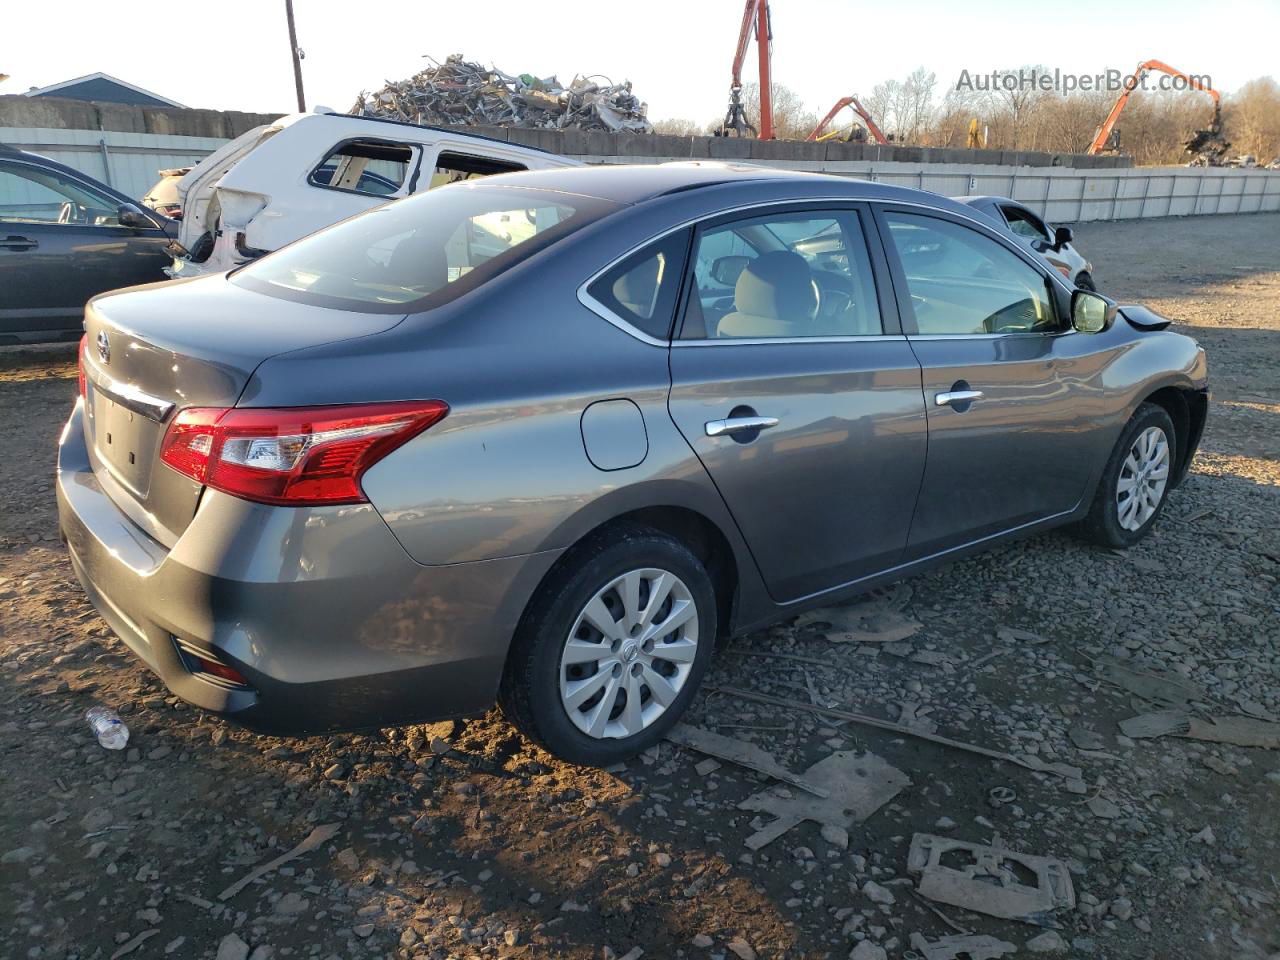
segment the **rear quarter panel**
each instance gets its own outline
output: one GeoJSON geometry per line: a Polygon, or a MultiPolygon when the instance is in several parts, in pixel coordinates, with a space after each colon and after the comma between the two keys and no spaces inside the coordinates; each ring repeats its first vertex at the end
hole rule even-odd
{"type": "Polygon", "coordinates": [[[257,370],[241,402],[260,405],[438,398],[450,404],[448,417],[367,471],[363,487],[412,557],[423,564],[445,564],[524,554],[566,547],[597,525],[627,510],[653,506],[681,506],[703,513],[729,535],[733,528],[717,492],[668,415],[668,348],[644,343],[611,325],[576,300],[577,286],[611,257],[586,239],[562,256],[535,256],[491,283],[431,312],[408,318],[400,329],[333,348],[313,349],[270,359],[257,370]],[[594,402],[628,398],[642,411],[648,451],[637,465],[614,470],[599,470],[586,455],[581,424],[583,411],[594,402]]]}

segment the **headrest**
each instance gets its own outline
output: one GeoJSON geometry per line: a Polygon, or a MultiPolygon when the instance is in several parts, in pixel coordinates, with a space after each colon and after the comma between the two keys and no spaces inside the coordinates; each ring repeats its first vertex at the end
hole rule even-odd
{"type": "Polygon", "coordinates": [[[438,237],[414,233],[401,239],[390,255],[386,274],[388,282],[410,288],[425,286],[430,293],[445,286],[448,279],[448,263],[445,250],[438,237]]]}
{"type": "Polygon", "coordinates": [[[638,314],[647,317],[652,308],[661,274],[662,260],[657,255],[646,259],[621,275],[613,284],[613,293],[617,300],[638,314]]]}
{"type": "Polygon", "coordinates": [[[788,251],[772,251],[762,255],[747,265],[739,276],[735,288],[735,307],[738,312],[795,323],[813,320],[818,308],[818,296],[808,264],[801,255],[788,251]]]}

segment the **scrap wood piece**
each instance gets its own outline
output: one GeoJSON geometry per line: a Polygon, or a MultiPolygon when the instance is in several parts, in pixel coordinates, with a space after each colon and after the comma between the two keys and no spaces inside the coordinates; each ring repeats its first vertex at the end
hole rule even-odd
{"type": "Polygon", "coordinates": [[[1124,735],[1133,739],[1144,739],[1186,733],[1190,726],[1190,715],[1184,711],[1174,710],[1142,714],[1120,721],[1118,727],[1124,735]]]}
{"type": "Polygon", "coordinates": [[[913,932],[910,937],[911,946],[922,954],[924,960],[959,960],[962,956],[971,960],[995,960],[1004,955],[1016,952],[1017,947],[1013,944],[988,935],[947,936],[930,943],[921,933],[913,932]]]}
{"type": "Polygon", "coordinates": [[[907,872],[919,875],[918,893],[930,899],[1004,919],[1016,920],[1039,926],[1058,927],[1051,911],[1060,908],[1074,908],[1076,901],[1069,871],[1065,863],[1053,857],[1029,855],[1002,848],[970,843],[946,837],[917,833],[913,837],[908,854],[907,872]],[[1020,882],[1018,876],[1029,871],[1035,878],[1036,886],[1020,882]],[[944,856],[950,864],[960,858],[961,866],[943,864],[944,856]]]}
{"type": "Polygon", "coordinates": [[[1190,716],[1187,730],[1178,735],[1187,738],[1245,747],[1257,747],[1267,749],[1280,749],[1280,724],[1242,717],[1213,717],[1206,721],[1190,716]]]}
{"type": "Polygon", "coordinates": [[[1130,692],[1143,699],[1172,707],[1183,706],[1193,701],[1203,701],[1207,695],[1205,691],[1193,683],[1177,675],[1163,675],[1152,672],[1138,670],[1116,661],[1102,660],[1103,679],[1130,692]]]}
{"type": "Polygon", "coordinates": [[[321,846],[338,833],[340,829],[340,824],[323,824],[315,827],[306,838],[289,851],[269,862],[255,867],[245,876],[228,887],[219,894],[219,899],[225,901],[234,896],[253,881],[292,860],[321,846]]]}
{"type": "Polygon", "coordinates": [[[156,929],[150,929],[142,932],[127,941],[111,954],[110,960],[116,960],[132,952],[144,942],[151,937],[156,935],[161,932],[156,929]]]}
{"type": "Polygon", "coordinates": [[[711,686],[706,688],[708,692],[716,692],[771,705],[803,710],[836,719],[846,720],[867,726],[909,736],[1020,766],[1034,771],[1050,773],[1070,779],[1080,779],[1068,776],[1063,770],[1079,770],[1063,764],[1047,764],[1037,759],[1033,762],[1023,757],[955,740],[936,734],[928,733],[910,726],[835,708],[820,707],[796,700],[774,696],[740,688],[711,686]]]}
{"type": "Polygon", "coordinates": [[[1048,763],[1034,754],[1024,754],[1019,759],[1021,765],[1034,771],[1054,774],[1066,780],[1082,780],[1084,775],[1082,768],[1061,762],[1048,763]]]}
{"type": "Polygon", "coordinates": [[[679,722],[667,733],[667,739],[678,745],[695,750],[744,767],[789,784],[821,798],[828,798],[831,793],[827,789],[790,771],[779,763],[766,751],[758,745],[679,722]]]}
{"type": "Polygon", "coordinates": [[[902,641],[918,632],[923,625],[903,613],[902,609],[910,598],[910,592],[898,591],[886,597],[874,597],[847,605],[815,609],[798,615],[794,625],[799,628],[813,624],[828,624],[832,629],[824,634],[827,640],[836,643],[890,643],[902,641]]]}
{"type": "Polygon", "coordinates": [[[751,850],[758,850],[805,820],[848,830],[852,825],[866,819],[912,782],[908,777],[879,757],[868,752],[860,755],[850,751],[837,751],[816,763],[805,772],[805,779],[828,790],[826,799],[790,794],[772,786],[745,799],[737,806],[741,809],[772,814],[776,819],[746,839],[745,844],[751,850]]]}

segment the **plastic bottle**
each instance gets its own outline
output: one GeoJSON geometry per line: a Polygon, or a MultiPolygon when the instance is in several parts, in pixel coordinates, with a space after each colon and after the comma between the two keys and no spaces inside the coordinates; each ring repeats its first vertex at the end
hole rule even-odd
{"type": "Polygon", "coordinates": [[[100,745],[107,749],[120,750],[126,746],[129,738],[129,731],[127,726],[112,709],[101,706],[94,706],[87,711],[85,716],[100,745]]]}

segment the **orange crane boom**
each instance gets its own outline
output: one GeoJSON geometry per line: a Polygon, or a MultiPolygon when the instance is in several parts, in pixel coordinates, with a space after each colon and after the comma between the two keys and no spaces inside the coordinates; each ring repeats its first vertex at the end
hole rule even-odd
{"type": "Polygon", "coordinates": [[[878,144],[885,145],[889,142],[867,110],[863,107],[855,96],[846,96],[837,101],[828,113],[815,127],[805,140],[810,142],[818,140],[823,131],[837,114],[846,107],[851,108],[856,115],[866,124],[868,130],[878,144]]]}
{"type": "Polygon", "coordinates": [[[1149,72],[1154,70],[1185,79],[1189,86],[1209,94],[1214,99],[1214,113],[1209,130],[1215,134],[1219,132],[1221,103],[1220,94],[1215,90],[1201,83],[1197,79],[1158,60],[1150,60],[1140,64],[1129,78],[1107,117],[1096,132],[1087,150],[1087,155],[1095,155],[1105,148],[1110,138],[1112,131],[1132,92],[1149,72]]]}
{"type": "Polygon", "coordinates": [[[758,137],[763,140],[774,140],[774,132],[771,96],[771,37],[769,0],[746,0],[733,63],[729,105],[725,120],[717,134],[723,136],[734,134],[742,137],[747,130],[757,134],[756,128],[747,119],[741,99],[742,71],[748,48],[754,32],[758,50],[760,103],[760,126],[758,137]]]}

